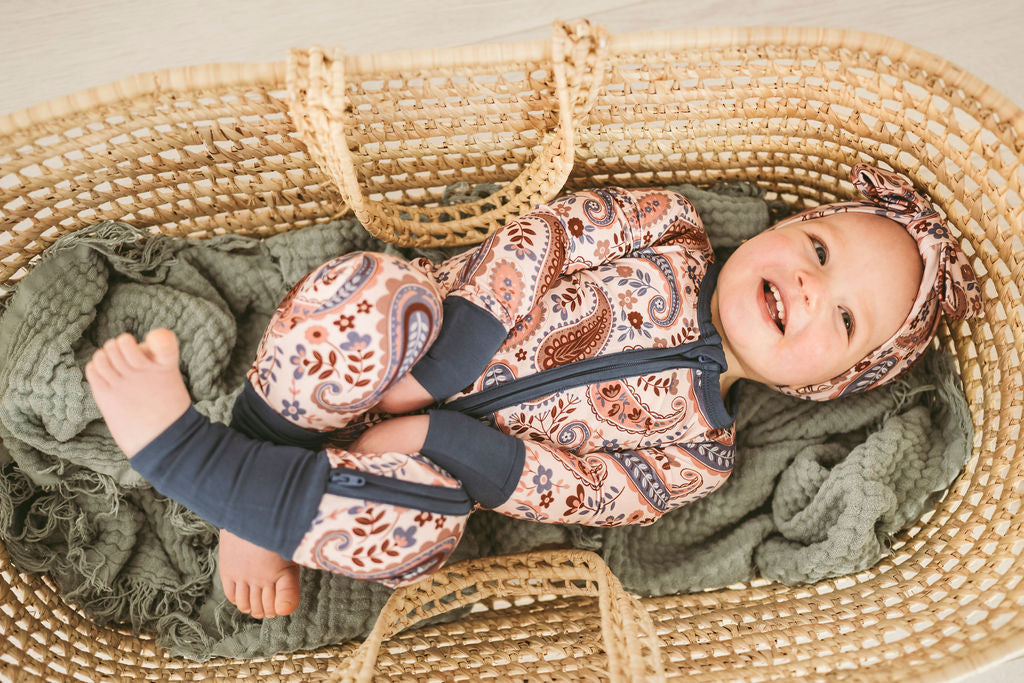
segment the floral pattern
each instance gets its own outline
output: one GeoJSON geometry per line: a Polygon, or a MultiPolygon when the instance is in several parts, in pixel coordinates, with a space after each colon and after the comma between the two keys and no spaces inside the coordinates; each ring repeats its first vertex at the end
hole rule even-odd
{"type": "MultiPolygon", "coordinates": [[[[411,583],[441,567],[456,547],[464,531],[467,515],[442,515],[392,504],[385,504],[326,493],[321,501],[316,517],[292,559],[304,565],[344,574],[354,578],[378,581],[394,587],[411,583]]],[[[460,483],[418,454],[356,454],[340,449],[329,448],[327,453],[332,466],[351,468],[389,477],[402,482],[412,482],[445,488],[461,488],[460,483]]]]}
{"type": "Polygon", "coordinates": [[[303,428],[334,432],[377,402],[385,391],[401,378],[436,338],[441,320],[441,297],[435,283],[404,261],[381,254],[358,252],[333,259],[311,272],[292,288],[274,314],[258,348],[256,360],[248,374],[248,379],[271,407],[303,428]]]}
{"type": "MultiPolygon", "coordinates": [[[[475,384],[449,401],[503,383],[579,360],[631,349],[679,346],[700,339],[696,310],[700,284],[714,254],[694,208],[682,195],[658,189],[628,189],[609,187],[569,195],[534,210],[488,238],[458,275],[445,281],[451,295],[462,296],[491,312],[510,332],[505,342],[475,384]],[[522,283],[516,306],[499,305],[492,283],[511,257],[516,259],[515,272],[522,283]]],[[[494,509],[505,514],[538,521],[595,525],[649,524],[671,509],[706,495],[721,485],[732,470],[733,430],[714,428],[705,416],[692,369],[678,369],[617,380],[562,390],[545,397],[498,411],[490,417],[495,428],[526,440],[526,463],[511,500],[494,509]],[[706,458],[702,453],[714,449],[724,458],[706,458]]]]}

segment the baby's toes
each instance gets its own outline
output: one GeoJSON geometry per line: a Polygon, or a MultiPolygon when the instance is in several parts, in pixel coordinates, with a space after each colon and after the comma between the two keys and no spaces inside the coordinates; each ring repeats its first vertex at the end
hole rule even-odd
{"type": "Polygon", "coordinates": [[[152,362],[140,346],[133,335],[129,333],[125,333],[120,335],[115,339],[116,345],[128,365],[134,369],[138,370],[144,368],[152,362]]]}
{"type": "Polygon", "coordinates": [[[87,381],[90,385],[97,387],[105,387],[110,384],[106,379],[102,377],[96,369],[96,365],[92,359],[84,366],[84,374],[87,381]]]}
{"type": "Polygon", "coordinates": [[[233,604],[237,604],[235,594],[236,585],[234,580],[225,577],[223,571],[220,571],[220,579],[224,594],[227,600],[233,604]]]}
{"type": "Polygon", "coordinates": [[[130,369],[130,368],[119,346],[116,338],[111,338],[105,342],[102,348],[106,354],[110,364],[114,370],[119,372],[130,369]]]}
{"type": "Polygon", "coordinates": [[[279,578],[275,584],[273,612],[278,615],[287,615],[293,612],[298,605],[300,594],[297,571],[293,575],[289,575],[279,578]]]}
{"type": "Polygon", "coordinates": [[[250,586],[244,582],[239,582],[235,584],[234,599],[229,598],[241,613],[250,614],[250,586]]]}
{"type": "Polygon", "coordinates": [[[257,619],[261,619],[264,617],[263,600],[262,596],[263,592],[262,586],[255,584],[250,587],[249,601],[251,608],[250,615],[257,619]]]}
{"type": "Polygon", "coordinates": [[[115,370],[111,363],[108,355],[104,349],[100,348],[95,352],[86,367],[87,377],[91,374],[97,377],[104,383],[109,384],[120,378],[120,373],[115,370]]]}
{"type": "Polygon", "coordinates": [[[265,618],[270,618],[278,616],[275,609],[275,590],[271,585],[262,589],[262,613],[265,618]]]}
{"type": "Polygon", "coordinates": [[[165,328],[157,328],[149,332],[145,339],[145,347],[151,353],[154,360],[163,365],[177,367],[179,360],[179,348],[177,338],[173,331],[165,328]]]}

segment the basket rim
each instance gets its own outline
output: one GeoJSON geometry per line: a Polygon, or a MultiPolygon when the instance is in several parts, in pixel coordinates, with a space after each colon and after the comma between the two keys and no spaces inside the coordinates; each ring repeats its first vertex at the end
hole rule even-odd
{"type": "MultiPolygon", "coordinates": [[[[810,46],[869,51],[885,55],[910,67],[941,74],[951,87],[958,87],[1024,136],[1024,111],[1003,93],[971,73],[934,53],[901,40],[881,33],[826,27],[755,26],[657,30],[609,35],[607,46],[611,54],[691,48],[716,48],[755,43],[789,46],[810,46]]],[[[7,135],[70,115],[156,93],[185,92],[228,86],[285,86],[287,61],[257,63],[223,62],[171,68],[139,73],[122,79],[69,94],[0,116],[0,135],[7,135]]],[[[488,43],[454,47],[404,50],[346,56],[346,71],[351,74],[379,73],[414,68],[477,66],[520,60],[542,61],[551,58],[551,39],[502,43],[488,43]]]]}

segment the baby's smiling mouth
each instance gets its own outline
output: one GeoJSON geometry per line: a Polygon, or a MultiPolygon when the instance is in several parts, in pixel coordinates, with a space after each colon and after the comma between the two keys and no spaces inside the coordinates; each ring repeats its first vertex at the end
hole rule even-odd
{"type": "Polygon", "coordinates": [[[764,280],[763,283],[763,292],[766,308],[769,315],[778,327],[781,332],[785,333],[785,310],[780,293],[774,284],[764,280]]]}

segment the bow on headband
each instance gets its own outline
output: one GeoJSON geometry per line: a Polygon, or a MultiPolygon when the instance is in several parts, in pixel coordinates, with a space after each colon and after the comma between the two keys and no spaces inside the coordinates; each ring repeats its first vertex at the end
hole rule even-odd
{"type": "Polygon", "coordinates": [[[891,219],[901,224],[915,239],[924,266],[921,283],[908,317],[892,337],[870,352],[851,369],[823,383],[799,387],[775,386],[779,392],[812,400],[826,400],[875,387],[893,379],[910,368],[927,348],[938,326],[940,311],[952,319],[969,318],[981,310],[980,287],[973,269],[931,202],[917,191],[907,179],[897,173],[858,163],[851,170],[851,180],[866,200],[833,203],[806,210],[775,224],[772,229],[799,221],[808,220],[842,212],[870,213],[891,219]]]}

